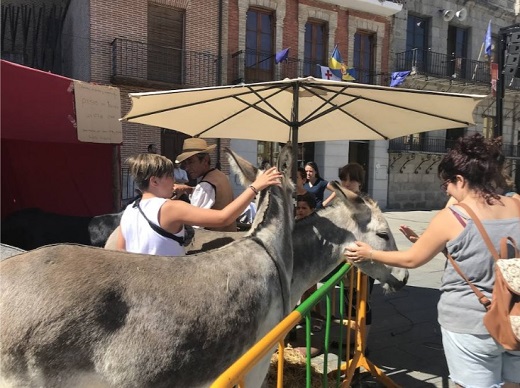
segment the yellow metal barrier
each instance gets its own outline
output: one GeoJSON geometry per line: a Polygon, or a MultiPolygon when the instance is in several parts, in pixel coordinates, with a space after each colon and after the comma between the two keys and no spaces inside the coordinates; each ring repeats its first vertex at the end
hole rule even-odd
{"type": "MultiPolygon", "coordinates": [[[[346,326],[346,354],[353,354],[347,362],[342,361],[342,332],[340,330],[338,362],[336,370],[330,373],[337,373],[336,386],[339,386],[342,374],[344,378],[340,387],[349,387],[356,369],[362,366],[387,387],[399,387],[378,368],[365,357],[366,308],[368,293],[368,277],[359,271],[352,271],[349,284],[349,303],[347,315],[347,319],[344,319],[344,306],[343,279],[351,268],[349,264],[345,264],[322,286],[259,341],[212,383],[211,388],[227,388],[236,387],[245,388],[245,377],[257,363],[265,357],[271,354],[271,349],[278,344],[278,363],[277,388],[283,388],[283,375],[285,340],[286,335],[301,321],[302,317],[306,317],[306,348],[307,360],[306,375],[307,381],[305,386],[310,387],[311,366],[310,339],[310,310],[325,298],[327,307],[326,320],[326,328],[324,342],[324,357],[323,370],[327,372],[331,321],[331,301],[330,294],[334,292],[336,285],[340,284],[340,322],[346,326]],[[355,291],[357,293],[355,330],[354,353],[351,352],[351,336],[353,328],[351,317],[353,296],[355,291]]],[[[327,376],[324,372],[323,386],[327,387],[327,376]]]]}

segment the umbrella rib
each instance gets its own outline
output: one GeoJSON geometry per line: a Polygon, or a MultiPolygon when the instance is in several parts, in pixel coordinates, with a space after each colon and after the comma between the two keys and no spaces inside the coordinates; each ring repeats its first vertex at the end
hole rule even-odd
{"type": "MultiPolygon", "coordinates": [[[[251,92],[257,96],[260,100],[252,104],[240,98],[240,96],[231,96],[231,98],[235,99],[246,105],[243,109],[242,109],[214,124],[204,130],[200,132],[194,136],[200,136],[214,128],[220,125],[251,108],[255,109],[271,117],[276,120],[286,124],[290,123],[282,114],[263,97],[253,90],[249,88],[251,92]],[[277,113],[281,116],[281,118],[257,106],[255,106],[261,102],[265,102],[269,106],[277,113]]],[[[271,89],[278,89],[273,93],[266,98],[270,98],[276,95],[287,88],[267,88],[262,90],[263,91],[271,89]]]]}
{"type": "MultiPolygon", "coordinates": [[[[205,100],[198,100],[198,101],[185,104],[174,107],[171,107],[148,112],[134,115],[126,117],[125,120],[129,121],[133,119],[150,116],[180,109],[199,105],[217,101],[232,97],[237,98],[244,95],[250,94],[251,92],[249,86],[246,91],[237,93],[236,95],[226,96],[221,96],[205,100]]],[[[267,87],[261,90],[263,91],[266,90],[273,89],[273,87],[267,87]]],[[[280,89],[281,91],[285,89],[280,89]]]]}
{"type": "MultiPolygon", "coordinates": [[[[341,91],[336,92],[328,101],[313,90],[306,88],[306,90],[323,100],[325,102],[306,117],[301,123],[302,125],[319,118],[335,110],[339,110],[351,117],[355,119],[352,115],[342,109],[345,106],[360,99],[404,110],[442,119],[462,124],[467,126],[471,124],[465,121],[447,117],[439,114],[426,112],[424,111],[412,108],[408,108],[387,102],[383,102],[370,98],[343,92],[350,87],[341,87],[341,91]],[[340,94],[346,96],[353,97],[354,99],[338,106],[332,106],[325,111],[315,116],[311,116],[324,106],[331,103],[330,101],[340,94]]],[[[314,88],[330,92],[330,89],[314,86],[314,88]]],[[[356,119],[358,121],[364,125],[364,123],[356,119]]],[[[373,130],[370,126],[366,126],[373,130]]]]}
{"type": "Polygon", "coordinates": [[[384,105],[413,112],[423,114],[429,116],[463,124],[467,126],[471,125],[470,123],[465,121],[452,118],[448,118],[447,116],[443,116],[438,114],[432,113],[427,112],[412,108],[403,107],[392,103],[386,102],[382,102],[374,99],[361,96],[357,96],[351,95],[347,93],[346,95],[367,101],[374,102],[384,105]]]}
{"type": "MultiPolygon", "coordinates": [[[[322,104],[304,118],[302,119],[301,124],[302,125],[313,120],[323,116],[324,115],[337,109],[338,109],[338,106],[332,105],[331,101],[341,93],[349,87],[343,87],[338,91],[334,95],[327,99],[324,98],[313,90],[307,87],[306,85],[302,84],[302,87],[307,91],[322,100],[323,100],[323,104],[322,104]],[[312,116],[326,105],[330,105],[332,106],[325,111],[320,114],[314,117],[312,116]]],[[[321,90],[329,91],[331,89],[319,88],[321,90]]],[[[318,88],[314,84],[313,88],[318,88]]]]}

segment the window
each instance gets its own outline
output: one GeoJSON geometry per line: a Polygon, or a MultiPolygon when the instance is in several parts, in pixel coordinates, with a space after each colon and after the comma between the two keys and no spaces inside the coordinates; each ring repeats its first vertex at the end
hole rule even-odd
{"type": "Polygon", "coordinates": [[[452,148],[454,145],[457,139],[461,138],[459,137],[464,137],[466,129],[464,128],[456,128],[452,129],[447,129],[446,132],[446,149],[452,148]]]}
{"type": "Polygon", "coordinates": [[[466,65],[468,65],[467,60],[467,31],[468,30],[453,26],[449,26],[448,31],[448,43],[447,47],[448,63],[449,63],[447,75],[456,78],[466,78],[466,65]]]}
{"type": "Polygon", "coordinates": [[[407,68],[411,69],[413,65],[420,71],[424,72],[427,70],[428,48],[428,30],[429,24],[428,19],[412,15],[409,15],[407,21],[406,53],[406,58],[407,68]]]}
{"type": "Polygon", "coordinates": [[[305,26],[304,51],[303,76],[315,76],[321,79],[321,74],[318,69],[317,65],[327,66],[327,46],[328,36],[326,23],[318,21],[309,20],[305,26]]]}
{"type": "Polygon", "coordinates": [[[361,83],[372,84],[374,83],[374,62],[375,34],[367,32],[361,32],[357,31],[354,37],[354,67],[356,74],[356,80],[361,83]]]}
{"type": "Polygon", "coordinates": [[[148,3],[147,57],[148,79],[150,80],[181,84],[183,79],[184,30],[185,16],[185,11],[152,3],[148,3]]]}
{"type": "Polygon", "coordinates": [[[274,17],[271,11],[256,9],[249,9],[246,16],[246,42],[245,65],[245,72],[246,82],[252,82],[271,81],[274,77],[274,42],[274,17]]]}

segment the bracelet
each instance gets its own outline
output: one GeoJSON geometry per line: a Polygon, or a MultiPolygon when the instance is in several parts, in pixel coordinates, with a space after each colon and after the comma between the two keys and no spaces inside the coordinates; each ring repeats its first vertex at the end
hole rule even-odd
{"type": "Polygon", "coordinates": [[[258,195],[259,193],[258,189],[257,189],[252,185],[247,186],[253,191],[255,195],[258,195]]]}

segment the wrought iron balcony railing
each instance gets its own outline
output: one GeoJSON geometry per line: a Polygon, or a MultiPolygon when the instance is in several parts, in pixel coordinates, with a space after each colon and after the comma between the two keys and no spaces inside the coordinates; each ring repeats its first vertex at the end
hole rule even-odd
{"type": "MultiPolygon", "coordinates": [[[[287,78],[291,78],[311,76],[321,79],[321,72],[318,65],[326,65],[326,61],[309,60],[290,57],[285,61],[278,64],[275,63],[275,53],[252,50],[241,50],[231,55],[228,75],[231,83],[241,83],[264,82],[287,78]]],[[[377,73],[373,71],[356,69],[355,74],[356,78],[355,82],[379,85],[388,85],[389,81],[389,76],[385,73],[377,73]]]]}
{"type": "MultiPolygon", "coordinates": [[[[434,52],[430,50],[425,50],[413,49],[396,54],[396,71],[404,71],[411,70],[418,74],[433,77],[461,81],[467,83],[483,84],[491,85],[491,74],[490,63],[487,61],[480,61],[434,52]]],[[[520,89],[520,80],[514,79],[505,87],[520,89]]]]}
{"type": "Polygon", "coordinates": [[[117,83],[136,83],[157,82],[171,84],[180,87],[193,87],[216,86],[218,82],[219,57],[215,55],[206,53],[179,49],[169,47],[153,45],[126,39],[117,38],[111,43],[112,49],[112,82],[117,83]]]}
{"type": "MultiPolygon", "coordinates": [[[[453,147],[456,141],[452,139],[438,138],[434,138],[432,137],[426,138],[414,136],[404,136],[393,139],[389,141],[389,152],[413,152],[434,153],[443,154],[453,147]]],[[[518,145],[507,143],[502,144],[502,150],[505,156],[509,158],[520,158],[520,148],[518,145]]]]}

